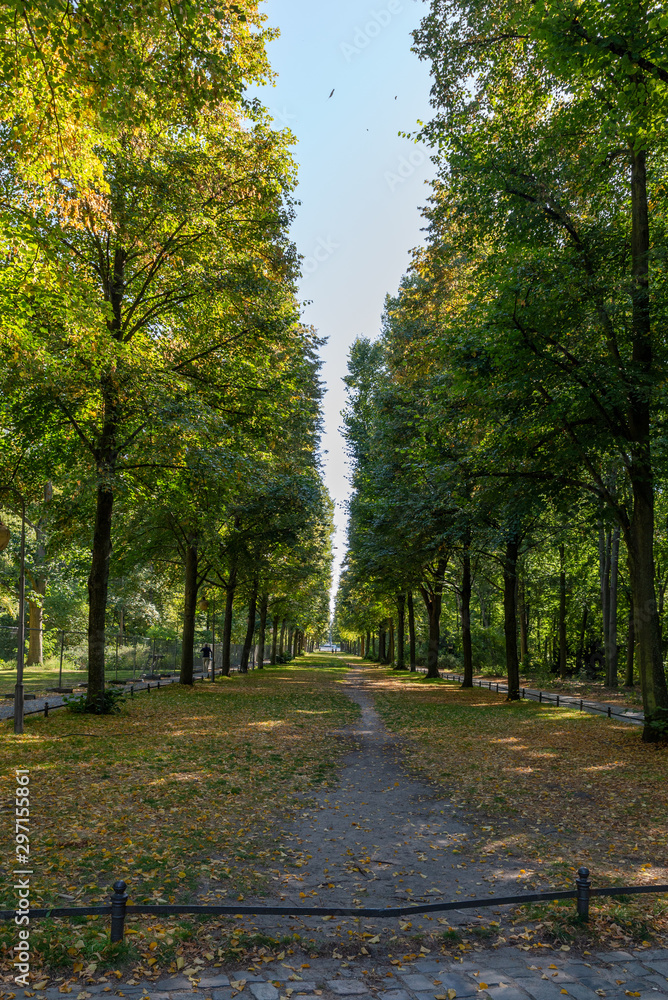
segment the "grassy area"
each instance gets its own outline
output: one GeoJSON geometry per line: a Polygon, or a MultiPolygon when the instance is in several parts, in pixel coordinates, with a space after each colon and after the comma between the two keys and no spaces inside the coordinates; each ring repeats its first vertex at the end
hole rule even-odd
{"type": "MultiPolygon", "coordinates": [[[[205,902],[263,894],[267,869],[278,858],[282,864],[301,863],[280,848],[281,833],[312,788],[333,778],[338,749],[325,739],[327,730],[354,720],[359,709],[336,688],[346,670],[335,657],[317,657],[312,662],[332,666],[327,670],[307,670],[300,666],[267,669],[185,689],[177,685],[127,702],[120,717],[75,716],[61,711],[47,718],[27,718],[25,736],[14,737],[7,722],[0,733],[0,791],[7,819],[1,826],[2,856],[11,860],[14,850],[13,832],[14,768],[30,767],[32,906],[108,902],[109,885],[119,877],[128,883],[131,901],[205,902]]],[[[61,922],[38,921],[32,930],[33,968],[60,966],[84,978],[110,963],[132,962],[138,974],[156,976],[161,970],[183,968],[191,941],[196,938],[209,961],[238,947],[232,922],[203,928],[192,921],[134,922],[126,946],[112,948],[108,943],[108,919],[86,918],[79,927],[61,922]]],[[[4,975],[9,975],[15,927],[9,926],[1,933],[4,975]]],[[[7,888],[2,905],[14,907],[13,889],[7,888]]]]}
{"type": "MultiPolygon", "coordinates": [[[[571,888],[575,871],[581,863],[590,868],[597,884],[668,883],[668,746],[642,744],[639,729],[584,713],[528,702],[506,703],[501,696],[479,689],[464,691],[458,685],[380,671],[370,676],[377,707],[389,727],[414,742],[410,760],[422,775],[446,787],[454,803],[462,807],[465,820],[474,817],[477,840],[471,851],[480,857],[518,856],[522,864],[525,889],[571,888]]],[[[623,946],[631,940],[658,938],[668,941],[668,899],[650,895],[609,902],[595,901],[590,931],[598,940],[623,946]]],[[[573,919],[573,905],[546,904],[518,916],[521,921],[538,920],[537,941],[542,931],[565,942],[581,939],[584,932],[573,919]]]]}
{"type": "MultiPolygon", "coordinates": [[[[42,696],[52,689],[59,685],[60,671],[59,656],[46,657],[43,664],[36,664],[24,667],[24,686],[26,693],[42,696]]],[[[150,671],[150,659],[143,649],[135,665],[131,656],[121,659],[117,670],[113,657],[106,665],[106,675],[108,683],[116,679],[129,681],[135,679],[139,679],[144,672],[150,671]]],[[[87,680],[87,668],[66,657],[63,661],[62,676],[62,686],[76,689],[87,680]]],[[[13,693],[16,680],[16,662],[0,661],[0,696],[13,693]]],[[[165,673],[171,671],[173,663],[171,659],[157,669],[165,673]]]]}
{"type": "MultiPolygon", "coordinates": [[[[59,671],[57,665],[54,670],[48,664],[30,666],[24,670],[24,692],[41,697],[59,685],[59,671]]],[[[62,686],[80,691],[82,683],[87,682],[87,671],[68,664],[64,664],[62,674],[62,686]]],[[[16,680],[16,666],[12,665],[8,668],[0,669],[0,696],[12,694],[16,680]]],[[[113,669],[105,671],[108,683],[116,678],[127,681],[140,678],[142,671],[119,670],[117,674],[113,669]]],[[[5,704],[9,703],[6,699],[5,704]]]]}

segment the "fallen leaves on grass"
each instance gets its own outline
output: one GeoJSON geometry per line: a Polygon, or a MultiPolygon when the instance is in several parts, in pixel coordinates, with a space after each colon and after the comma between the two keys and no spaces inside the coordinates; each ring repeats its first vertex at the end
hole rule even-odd
{"type": "MultiPolygon", "coordinates": [[[[281,833],[312,788],[331,779],[339,748],[328,739],[328,730],[344,725],[358,714],[357,707],[336,689],[337,672],[291,668],[253,673],[187,689],[175,686],[128,702],[125,713],[115,717],[81,717],[58,713],[45,719],[27,719],[25,736],[18,739],[5,730],[0,737],[4,766],[0,784],[1,801],[13,809],[14,768],[29,766],[31,795],[31,856],[36,872],[31,885],[31,905],[45,906],[65,898],[72,906],[108,901],[111,883],[120,877],[127,882],[131,902],[212,902],[265,891],[267,869],[275,859],[284,864],[300,863],[299,853],[280,849],[281,833]]],[[[92,975],[90,963],[111,960],[116,953],[152,977],[178,958],[179,941],[165,929],[161,936],[140,929],[120,951],[109,947],[107,926],[94,919],[74,935],[60,922],[43,934],[44,924],[36,923],[31,939],[35,975],[41,964],[79,966],[79,976],[92,975]]],[[[3,928],[0,938],[0,972],[11,970],[12,929],[3,928]]],[[[6,823],[0,832],[3,856],[11,856],[13,825],[6,823]]]]}
{"type": "MultiPolygon", "coordinates": [[[[520,856],[525,870],[519,874],[528,889],[572,888],[577,867],[583,863],[591,869],[596,884],[668,883],[668,836],[664,820],[668,810],[668,747],[641,743],[639,729],[576,711],[528,702],[509,703],[491,692],[445,684],[426,684],[411,677],[375,673],[370,679],[377,707],[389,727],[415,743],[410,760],[420,775],[447,787],[452,803],[475,828],[477,842],[467,847],[483,858],[520,856]]],[[[625,941],[646,939],[652,934],[668,939],[665,899],[649,895],[632,897],[627,901],[597,899],[592,924],[601,940],[623,945],[625,941]]],[[[567,940],[576,934],[572,926],[568,931],[558,904],[546,904],[541,910],[545,931],[557,931],[567,940]]]]}

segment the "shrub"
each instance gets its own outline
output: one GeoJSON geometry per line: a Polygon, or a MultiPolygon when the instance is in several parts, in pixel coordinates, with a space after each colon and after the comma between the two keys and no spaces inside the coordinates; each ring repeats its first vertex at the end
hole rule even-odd
{"type": "Polygon", "coordinates": [[[89,702],[86,694],[64,698],[64,702],[68,710],[76,714],[92,714],[103,715],[120,713],[122,704],[127,700],[124,691],[111,688],[89,702]]]}

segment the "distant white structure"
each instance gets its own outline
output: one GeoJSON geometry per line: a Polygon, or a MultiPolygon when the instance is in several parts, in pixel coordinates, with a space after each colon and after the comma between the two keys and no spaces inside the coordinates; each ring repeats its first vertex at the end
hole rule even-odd
{"type": "Polygon", "coordinates": [[[322,644],[318,647],[319,651],[341,652],[341,645],[329,643],[322,644]]]}

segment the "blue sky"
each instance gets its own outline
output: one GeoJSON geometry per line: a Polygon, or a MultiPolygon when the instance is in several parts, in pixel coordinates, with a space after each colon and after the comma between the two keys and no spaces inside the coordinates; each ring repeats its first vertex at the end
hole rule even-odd
{"type": "Polygon", "coordinates": [[[434,172],[426,149],[398,136],[399,131],[412,132],[418,120],[429,118],[429,69],[410,51],[411,33],[427,10],[426,4],[408,0],[265,0],[263,8],[271,25],[279,28],[282,36],[269,46],[269,57],[278,77],[276,85],[259,94],[279,125],[288,125],[299,140],[293,151],[299,166],[299,208],[292,234],[305,261],[300,296],[311,303],[303,308],[303,318],[329,340],[323,351],[323,377],[326,384],[325,415],[326,482],[337,505],[337,564],[345,546],[343,502],[349,490],[342,440],[339,431],[345,397],[342,382],[350,346],[359,334],[373,338],[378,334],[385,295],[394,292],[408,266],[410,250],[422,241],[420,207],[429,195],[426,181],[434,172]]]}

